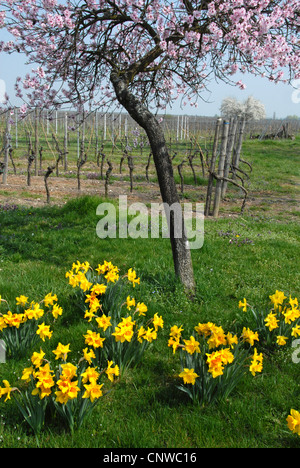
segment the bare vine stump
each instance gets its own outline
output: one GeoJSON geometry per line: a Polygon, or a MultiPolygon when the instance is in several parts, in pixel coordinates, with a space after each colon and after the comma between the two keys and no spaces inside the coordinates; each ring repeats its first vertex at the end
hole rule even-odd
{"type": "Polygon", "coordinates": [[[48,179],[49,177],[53,172],[55,168],[55,166],[49,166],[44,176],[45,189],[46,189],[47,202],[49,205],[50,201],[50,193],[48,185],[48,179]]]}
{"type": "Polygon", "coordinates": [[[132,157],[128,155],[127,159],[128,163],[130,179],[130,191],[132,194],[133,190],[133,174],[134,168],[133,159],[132,157]]]}
{"type": "Polygon", "coordinates": [[[31,167],[32,163],[36,160],[34,151],[32,151],[30,155],[28,157],[27,174],[27,186],[31,186],[31,167]]]}
{"type": "Polygon", "coordinates": [[[182,168],[184,164],[187,161],[183,160],[177,167],[181,182],[181,193],[183,193],[184,189],[184,179],[182,173],[182,168]]]}
{"type": "Polygon", "coordinates": [[[113,169],[113,167],[110,161],[107,161],[108,166],[109,166],[106,172],[105,183],[105,195],[106,199],[108,195],[108,188],[109,180],[111,173],[113,169]]]}

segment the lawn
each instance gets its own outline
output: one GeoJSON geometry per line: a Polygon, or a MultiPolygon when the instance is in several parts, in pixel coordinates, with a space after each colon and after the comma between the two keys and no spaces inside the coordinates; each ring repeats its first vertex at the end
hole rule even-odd
{"type": "MultiPolygon", "coordinates": [[[[174,275],[169,239],[99,239],[96,234],[97,217],[96,208],[102,200],[95,196],[83,196],[72,199],[62,206],[47,206],[36,208],[25,206],[10,206],[0,209],[0,295],[11,304],[15,304],[15,298],[22,294],[39,303],[49,292],[56,294],[63,313],[53,328],[53,335],[49,341],[41,342],[42,349],[49,354],[59,343],[70,343],[75,362],[84,346],[83,335],[89,327],[74,297],[74,291],[64,275],[77,260],[81,262],[88,261],[94,267],[106,260],[118,266],[123,275],[131,267],[135,269],[141,281],[133,293],[148,306],[150,315],[156,313],[164,318],[164,326],[138,366],[126,371],[110,389],[110,393],[102,398],[82,426],[72,434],[55,419],[50,418],[38,439],[39,447],[161,448],[214,448],[218,447],[243,448],[299,447],[300,438],[288,429],[286,419],[292,407],[300,412],[300,364],[293,363],[291,347],[277,347],[274,351],[264,353],[263,371],[253,377],[249,371],[230,396],[223,401],[204,405],[195,403],[178,389],[180,368],[179,356],[168,346],[170,326],[182,326],[187,338],[199,322],[213,322],[234,333],[238,333],[242,327],[239,300],[246,298],[248,303],[264,309],[271,309],[269,296],[277,290],[284,291],[286,296],[299,297],[299,218],[297,208],[297,186],[299,178],[296,168],[299,163],[299,138],[294,142],[247,142],[244,152],[253,167],[249,192],[253,198],[260,196],[262,201],[258,204],[250,203],[244,214],[228,214],[225,207],[219,220],[206,219],[204,244],[201,249],[192,251],[197,289],[194,300],[188,299],[174,275]],[[290,200],[280,209],[267,201],[285,196],[290,200]]],[[[3,397],[0,401],[0,447],[37,447],[37,441],[31,430],[24,422],[13,401],[4,402],[3,397]]],[[[5,378],[14,386],[19,386],[23,368],[29,366],[30,352],[21,358],[7,360],[6,364],[0,364],[0,385],[5,378]]],[[[231,197],[238,197],[238,191],[232,188],[231,197]]]]}

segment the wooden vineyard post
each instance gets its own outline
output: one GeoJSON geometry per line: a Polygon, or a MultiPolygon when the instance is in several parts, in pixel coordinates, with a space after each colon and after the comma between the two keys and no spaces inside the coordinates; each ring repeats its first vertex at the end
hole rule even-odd
{"type": "Polygon", "coordinates": [[[67,171],[68,169],[68,162],[67,158],[68,150],[68,114],[66,111],[65,115],[64,128],[64,170],[67,171]]]}
{"type": "Polygon", "coordinates": [[[233,176],[232,177],[234,180],[236,177],[236,170],[238,169],[239,165],[241,150],[242,148],[243,138],[245,127],[246,121],[244,117],[240,122],[239,131],[239,135],[237,145],[233,159],[233,163],[232,172],[233,176]]]}
{"type": "Polygon", "coordinates": [[[38,131],[39,115],[39,111],[37,106],[35,109],[35,140],[34,151],[35,161],[35,165],[34,172],[36,177],[38,173],[37,163],[38,157],[38,152],[39,140],[38,131]]]}
{"type": "Polygon", "coordinates": [[[216,184],[215,195],[213,214],[214,217],[218,217],[220,203],[221,197],[221,193],[224,174],[224,168],[226,153],[228,137],[229,129],[229,122],[224,121],[222,131],[221,146],[219,159],[218,170],[218,176],[216,184]]]}
{"type": "Polygon", "coordinates": [[[11,132],[10,111],[7,111],[6,128],[5,135],[4,156],[3,178],[3,184],[6,185],[7,183],[8,167],[9,155],[9,151],[11,147],[11,136],[10,132],[11,132]]]}
{"type": "Polygon", "coordinates": [[[219,118],[216,124],[214,142],[211,161],[209,171],[209,175],[207,192],[205,208],[205,216],[209,216],[213,187],[214,176],[213,175],[217,156],[219,140],[220,129],[222,120],[223,119],[219,118]]]}
{"type": "MultiPolygon", "coordinates": [[[[226,156],[224,168],[224,178],[228,178],[230,167],[232,163],[232,153],[236,135],[237,127],[238,122],[236,118],[232,119],[231,118],[230,126],[228,142],[226,152],[226,156]]],[[[227,188],[228,182],[229,181],[223,180],[222,187],[221,196],[222,200],[225,196],[227,188]]]]}

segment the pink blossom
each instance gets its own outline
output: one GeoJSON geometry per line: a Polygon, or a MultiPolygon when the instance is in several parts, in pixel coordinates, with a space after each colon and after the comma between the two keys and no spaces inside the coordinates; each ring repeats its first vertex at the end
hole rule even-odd
{"type": "Polygon", "coordinates": [[[20,110],[19,108],[21,114],[25,114],[27,111],[27,104],[23,104],[20,108],[20,110]]]}
{"type": "Polygon", "coordinates": [[[4,26],[5,22],[6,15],[5,11],[0,11],[0,27],[4,26]]]}
{"type": "Polygon", "coordinates": [[[242,90],[246,89],[246,85],[240,80],[235,84],[242,90]]]}
{"type": "Polygon", "coordinates": [[[234,82],[233,76],[237,71],[263,74],[276,82],[286,79],[282,70],[290,70],[290,78],[298,76],[300,67],[298,30],[299,26],[299,0],[218,0],[208,2],[148,0],[118,0],[111,2],[104,0],[69,1],[45,0],[3,0],[1,4],[0,27],[5,27],[15,36],[12,41],[0,43],[0,50],[8,52],[16,51],[27,53],[30,63],[37,63],[38,68],[15,87],[18,96],[22,95],[21,84],[29,95],[29,100],[57,106],[60,100],[80,101],[81,105],[92,96],[97,95],[97,102],[109,103],[116,99],[112,85],[105,86],[113,69],[121,74],[130,71],[130,89],[138,98],[152,100],[151,104],[163,107],[178,97],[184,95],[186,101],[195,106],[197,98],[209,83],[209,78],[214,74],[244,90],[246,85],[242,81],[234,82]],[[57,79],[59,92],[48,86],[57,79]]]}

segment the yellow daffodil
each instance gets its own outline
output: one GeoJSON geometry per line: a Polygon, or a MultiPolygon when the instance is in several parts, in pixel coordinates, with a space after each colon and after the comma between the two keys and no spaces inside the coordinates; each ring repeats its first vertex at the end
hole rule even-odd
{"type": "Polygon", "coordinates": [[[300,318],[300,310],[296,308],[292,307],[293,308],[284,308],[284,311],[283,309],[282,313],[285,319],[285,323],[290,324],[299,318],[300,318]]]}
{"type": "Polygon", "coordinates": [[[119,374],[119,367],[120,366],[116,365],[113,367],[112,368],[113,362],[114,361],[108,361],[108,366],[105,372],[107,374],[108,378],[112,383],[114,379],[113,375],[114,376],[118,376],[119,374]]]}
{"type": "Polygon", "coordinates": [[[7,328],[7,325],[3,316],[0,316],[0,332],[5,328],[7,328]]]}
{"type": "Polygon", "coordinates": [[[262,353],[258,354],[256,348],[254,348],[254,354],[252,357],[251,365],[250,365],[249,369],[253,376],[255,376],[255,374],[262,371],[263,365],[263,357],[262,353]]]}
{"type": "Polygon", "coordinates": [[[178,327],[179,326],[175,325],[171,327],[170,336],[174,338],[176,338],[176,339],[181,337],[181,332],[184,331],[181,325],[178,329],[178,327]]]}
{"type": "Polygon", "coordinates": [[[46,307],[49,307],[49,305],[53,305],[58,299],[56,294],[52,295],[52,293],[50,293],[46,295],[44,299],[44,303],[46,307]]]}
{"type": "Polygon", "coordinates": [[[266,325],[269,329],[269,331],[271,331],[279,327],[279,321],[276,316],[276,313],[270,312],[264,320],[266,324],[266,325]]]}
{"type": "Polygon", "coordinates": [[[115,270],[110,270],[106,273],[105,278],[107,281],[108,282],[114,282],[118,281],[119,277],[119,275],[117,271],[115,270]]]}
{"type": "Polygon", "coordinates": [[[296,338],[298,336],[300,336],[300,325],[296,324],[296,326],[292,328],[291,336],[295,337],[296,338]]]}
{"type": "Polygon", "coordinates": [[[103,329],[105,332],[107,328],[111,326],[111,317],[107,316],[104,314],[102,314],[102,316],[95,319],[97,323],[99,328],[103,328],[103,329]]]}
{"type": "Polygon", "coordinates": [[[136,312],[140,313],[139,314],[139,316],[145,316],[148,309],[148,307],[142,302],[143,303],[138,302],[136,306],[136,312]]]}
{"type": "Polygon", "coordinates": [[[130,296],[127,296],[126,302],[127,306],[127,309],[130,310],[132,306],[135,306],[136,305],[135,300],[133,297],[131,300],[130,296]]]}
{"type": "Polygon", "coordinates": [[[152,328],[148,327],[146,331],[143,336],[144,339],[150,343],[157,338],[157,331],[152,328]]]}
{"type": "Polygon", "coordinates": [[[161,315],[161,317],[159,317],[157,313],[155,314],[154,315],[153,320],[153,324],[155,328],[156,332],[158,330],[158,326],[159,327],[163,328],[164,324],[164,322],[161,315]]]}
{"type": "Polygon", "coordinates": [[[132,282],[133,287],[135,287],[135,284],[140,284],[140,278],[137,278],[136,272],[131,268],[128,271],[127,276],[129,281],[132,282]]]}
{"type": "Polygon", "coordinates": [[[239,304],[239,308],[243,307],[242,308],[243,312],[246,312],[247,310],[247,302],[245,297],[242,302],[240,299],[239,304]]]}
{"type": "Polygon", "coordinates": [[[93,310],[85,310],[85,313],[84,318],[89,320],[87,321],[89,322],[91,321],[94,316],[95,318],[95,314],[93,310]]]}
{"type": "Polygon", "coordinates": [[[293,409],[291,409],[290,414],[286,419],[287,423],[288,423],[288,427],[292,432],[298,434],[300,437],[300,412],[293,409]]]}
{"type": "Polygon", "coordinates": [[[16,297],[16,305],[20,305],[24,307],[27,303],[28,301],[28,297],[27,297],[23,295],[18,296],[20,297],[16,297]]]}
{"type": "Polygon", "coordinates": [[[57,304],[55,304],[53,305],[52,314],[55,319],[57,319],[59,315],[60,316],[62,315],[63,311],[62,307],[61,307],[57,304]]]}
{"type": "Polygon", "coordinates": [[[75,399],[77,396],[80,389],[77,384],[78,384],[78,381],[71,381],[67,379],[60,379],[57,381],[57,385],[59,389],[59,390],[55,392],[56,396],[57,396],[56,401],[66,404],[69,399],[75,399]]]}
{"type": "Polygon", "coordinates": [[[216,326],[215,324],[211,322],[206,322],[208,323],[198,323],[198,325],[194,327],[195,331],[201,336],[207,337],[210,336],[212,331],[216,326]]]}
{"type": "Polygon", "coordinates": [[[30,376],[34,374],[34,369],[32,366],[28,368],[24,368],[22,372],[22,375],[21,380],[30,381],[30,376]]]}
{"type": "Polygon", "coordinates": [[[183,378],[184,383],[186,384],[190,384],[194,385],[195,383],[196,378],[199,377],[196,373],[195,374],[193,367],[192,369],[184,368],[184,369],[179,375],[179,377],[183,378]]]}
{"type": "Polygon", "coordinates": [[[216,351],[210,354],[206,354],[207,358],[207,363],[209,367],[208,372],[210,372],[211,373],[213,378],[215,378],[223,374],[224,369],[224,365],[230,364],[234,359],[234,357],[229,348],[225,348],[227,349],[222,349],[218,351],[216,351]]]}
{"type": "Polygon", "coordinates": [[[254,332],[249,328],[243,327],[242,335],[241,336],[242,340],[247,342],[252,346],[254,345],[254,341],[259,341],[258,332],[254,332]]]}
{"type": "Polygon", "coordinates": [[[31,320],[32,319],[38,320],[40,318],[44,315],[44,310],[40,308],[39,304],[32,301],[30,305],[30,308],[26,309],[24,313],[27,318],[31,320]]]}
{"type": "Polygon", "coordinates": [[[211,327],[211,335],[208,339],[207,342],[209,346],[209,349],[216,348],[220,346],[221,345],[226,345],[227,342],[225,333],[222,327],[215,325],[211,327]]]}
{"type": "Polygon", "coordinates": [[[97,380],[100,374],[99,373],[95,368],[89,366],[81,375],[82,379],[82,381],[84,384],[88,382],[92,382],[97,380]]]}
{"type": "Polygon", "coordinates": [[[101,338],[99,333],[94,332],[90,330],[88,330],[86,335],[82,335],[85,337],[85,342],[86,344],[95,348],[103,347],[103,343],[105,339],[106,338],[101,338]]]}
{"type": "Polygon", "coordinates": [[[232,335],[229,331],[226,335],[226,339],[227,345],[229,345],[231,349],[236,344],[238,344],[238,337],[236,335],[232,335]]]}
{"type": "Polygon", "coordinates": [[[286,297],[283,292],[276,290],[275,294],[269,296],[269,297],[274,305],[274,307],[275,311],[278,307],[278,306],[283,304],[284,299],[286,299],[286,297]]]}
{"type": "Polygon", "coordinates": [[[88,350],[88,348],[84,348],[86,349],[83,349],[83,355],[85,356],[83,356],[85,360],[89,363],[90,366],[92,362],[93,361],[91,360],[96,358],[96,356],[93,350],[88,350]]]}
{"type": "Polygon", "coordinates": [[[289,300],[289,304],[290,304],[292,308],[298,308],[298,300],[297,298],[293,299],[292,299],[290,295],[289,300]]]}
{"type": "Polygon", "coordinates": [[[46,337],[50,339],[53,333],[53,331],[50,331],[50,327],[49,325],[45,325],[44,321],[43,323],[39,325],[37,330],[36,332],[44,342],[46,337]]]}
{"type": "Polygon", "coordinates": [[[13,390],[13,388],[12,388],[7,380],[3,380],[4,387],[0,388],[0,398],[5,395],[6,395],[5,402],[10,399],[11,399],[11,397],[10,395],[13,390]]]}
{"type": "Polygon", "coordinates": [[[138,331],[137,340],[141,343],[142,343],[142,339],[144,336],[146,332],[146,331],[143,326],[141,326],[138,331]]]}
{"type": "Polygon", "coordinates": [[[40,351],[41,352],[34,352],[31,358],[31,360],[32,364],[36,367],[40,367],[40,366],[44,359],[45,354],[41,348],[40,351]]]}
{"type": "Polygon", "coordinates": [[[97,283],[91,288],[91,292],[97,295],[102,295],[106,292],[107,286],[103,284],[99,284],[97,283]]]}
{"type": "Polygon", "coordinates": [[[70,351],[70,344],[64,345],[59,342],[59,343],[56,349],[52,351],[55,355],[56,356],[55,358],[56,360],[62,358],[65,362],[67,358],[67,355],[70,351]]]}
{"type": "Polygon", "coordinates": [[[277,335],[277,339],[276,341],[279,346],[283,346],[286,345],[286,342],[288,338],[284,336],[279,335],[278,337],[277,335]]]}
{"type": "Polygon", "coordinates": [[[190,339],[188,340],[183,340],[185,345],[183,349],[189,353],[191,355],[195,353],[195,352],[200,353],[199,342],[195,340],[194,336],[190,336],[190,339]]]}
{"type": "Polygon", "coordinates": [[[101,389],[103,385],[103,384],[100,385],[94,382],[93,382],[89,384],[85,384],[84,386],[86,390],[82,397],[84,399],[88,397],[93,404],[94,400],[100,398],[103,394],[101,389]]]}
{"type": "Polygon", "coordinates": [[[175,354],[176,350],[180,347],[181,347],[179,339],[180,338],[176,338],[170,337],[168,341],[168,346],[173,348],[173,354],[175,354]]]}
{"type": "Polygon", "coordinates": [[[71,363],[65,363],[61,365],[62,372],[60,377],[62,381],[63,380],[70,380],[74,378],[77,374],[77,367],[71,363]]]}

